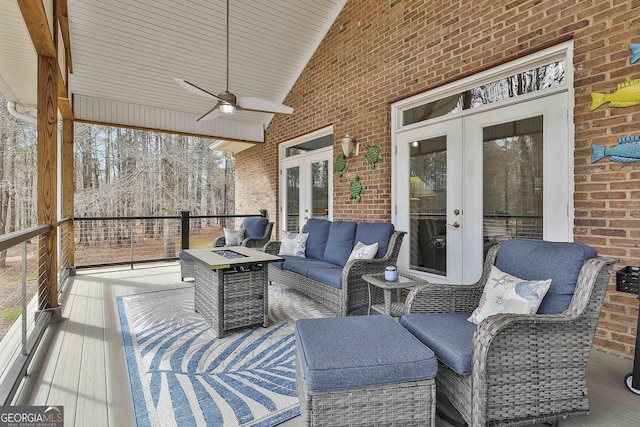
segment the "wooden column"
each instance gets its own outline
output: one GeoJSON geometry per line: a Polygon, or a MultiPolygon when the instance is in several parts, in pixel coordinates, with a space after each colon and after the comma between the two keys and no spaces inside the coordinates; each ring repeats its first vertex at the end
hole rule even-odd
{"type": "Polygon", "coordinates": [[[38,59],[37,146],[37,215],[38,223],[42,225],[50,224],[52,228],[50,233],[40,245],[40,261],[39,274],[43,279],[39,292],[39,309],[58,308],[57,259],[57,130],[58,107],[57,103],[58,95],[58,65],[57,58],[49,56],[38,55],[38,59]]]}
{"type": "MultiPolygon", "coordinates": [[[[61,157],[61,214],[64,219],[69,218],[73,219],[74,213],[74,120],[64,119],[63,123],[61,157]]],[[[69,253],[69,263],[68,267],[72,267],[75,265],[74,252],[74,223],[72,219],[70,227],[70,233],[69,242],[67,242],[69,253]]]]}

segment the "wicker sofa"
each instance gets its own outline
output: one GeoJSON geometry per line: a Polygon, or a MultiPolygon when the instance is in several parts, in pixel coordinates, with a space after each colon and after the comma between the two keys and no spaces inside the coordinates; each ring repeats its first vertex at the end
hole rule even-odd
{"type": "MultiPolygon", "coordinates": [[[[313,218],[308,220],[301,232],[309,234],[306,243],[305,257],[293,256],[283,256],[285,262],[269,263],[268,276],[269,281],[294,287],[330,309],[337,315],[343,316],[365,312],[369,305],[369,292],[367,283],[362,280],[363,274],[383,273],[386,266],[396,264],[404,232],[396,231],[392,223],[352,222],[334,222],[313,218]],[[373,259],[348,259],[354,247],[359,242],[369,245],[378,242],[378,251],[373,259]]],[[[276,255],[280,252],[280,242],[270,241],[263,247],[266,252],[276,255]]],[[[383,299],[382,290],[376,288],[371,290],[372,303],[381,303],[383,299]]]]}
{"type": "MultiPolygon", "coordinates": [[[[448,285],[428,284],[413,289],[407,297],[407,314],[401,317],[401,324],[434,351],[440,363],[436,379],[437,395],[447,397],[469,426],[520,425],[554,422],[570,416],[587,415],[589,411],[586,369],[599,316],[614,259],[598,257],[592,248],[576,243],[513,239],[492,247],[487,254],[482,277],[475,285],[448,285]],[[498,314],[487,317],[477,325],[467,320],[480,301],[494,265],[500,270],[527,281],[551,280],[551,285],[535,314],[498,314]]],[[[496,289],[498,282],[492,280],[488,285],[496,289]]],[[[486,298],[492,305],[499,302],[486,298]]]]}

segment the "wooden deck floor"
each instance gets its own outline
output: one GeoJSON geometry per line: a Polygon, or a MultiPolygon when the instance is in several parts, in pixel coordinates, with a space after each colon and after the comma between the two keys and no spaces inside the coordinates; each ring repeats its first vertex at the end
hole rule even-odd
{"type": "MultiPolygon", "coordinates": [[[[70,284],[66,297],[61,301],[63,321],[49,327],[41,346],[33,361],[27,378],[16,396],[14,405],[64,405],[65,427],[135,426],[131,395],[126,367],[116,300],[116,296],[173,288],[188,285],[180,280],[179,265],[174,263],[138,266],[133,271],[129,267],[79,271],[70,284]]],[[[590,394],[591,416],[566,420],[561,425],[569,427],[578,426],[598,426],[635,427],[640,425],[640,397],[629,392],[623,384],[623,377],[632,370],[632,361],[593,350],[589,363],[588,380],[590,394]]],[[[288,427],[301,425],[299,418],[284,423],[288,427]]],[[[448,423],[438,420],[437,426],[446,427],[448,423]]]]}

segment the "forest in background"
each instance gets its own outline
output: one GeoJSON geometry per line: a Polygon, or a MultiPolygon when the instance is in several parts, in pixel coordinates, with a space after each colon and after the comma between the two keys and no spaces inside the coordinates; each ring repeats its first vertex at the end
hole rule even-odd
{"type": "MultiPolygon", "coordinates": [[[[209,149],[210,139],[154,132],[75,123],[74,127],[75,185],[74,216],[79,217],[112,216],[151,216],[178,215],[181,209],[191,210],[191,215],[213,215],[234,214],[234,198],[235,161],[230,154],[209,149]]],[[[0,235],[37,225],[36,197],[37,167],[36,126],[9,115],[6,99],[0,96],[0,235]]]]}

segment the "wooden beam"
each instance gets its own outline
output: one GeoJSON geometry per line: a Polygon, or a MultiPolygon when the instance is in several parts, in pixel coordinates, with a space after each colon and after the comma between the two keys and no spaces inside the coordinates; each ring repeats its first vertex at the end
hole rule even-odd
{"type": "MultiPolygon", "coordinates": [[[[61,212],[62,218],[74,218],[74,124],[73,120],[63,119],[61,154],[61,212]]],[[[69,267],[75,266],[74,251],[74,239],[73,237],[74,223],[72,219],[70,236],[67,243],[68,247],[69,267]]]]}
{"type": "Polygon", "coordinates": [[[16,0],[19,6],[24,20],[31,37],[35,49],[38,54],[44,56],[57,58],[57,52],[53,40],[52,34],[47,19],[46,12],[42,0],[16,0]]]}
{"type": "Polygon", "coordinates": [[[40,259],[39,276],[43,278],[45,286],[39,288],[39,305],[41,309],[58,308],[57,261],[57,163],[58,73],[59,68],[57,58],[53,56],[38,55],[37,104],[37,217],[39,225],[52,225],[50,233],[44,237],[44,244],[39,245],[40,249],[40,259]]]}
{"type": "Polygon", "coordinates": [[[64,45],[65,49],[65,56],[67,64],[67,68],[70,73],[73,73],[73,70],[71,56],[71,49],[69,28],[68,17],[68,9],[67,0],[57,0],[57,10],[58,18],[64,45]]]}
{"type": "Polygon", "coordinates": [[[185,136],[224,140],[231,142],[238,142],[259,145],[265,143],[262,141],[256,141],[232,138],[221,136],[216,136],[171,130],[137,126],[91,120],[80,119],[74,118],[76,122],[92,124],[120,128],[125,128],[148,131],[171,134],[183,135],[185,136]]]}

